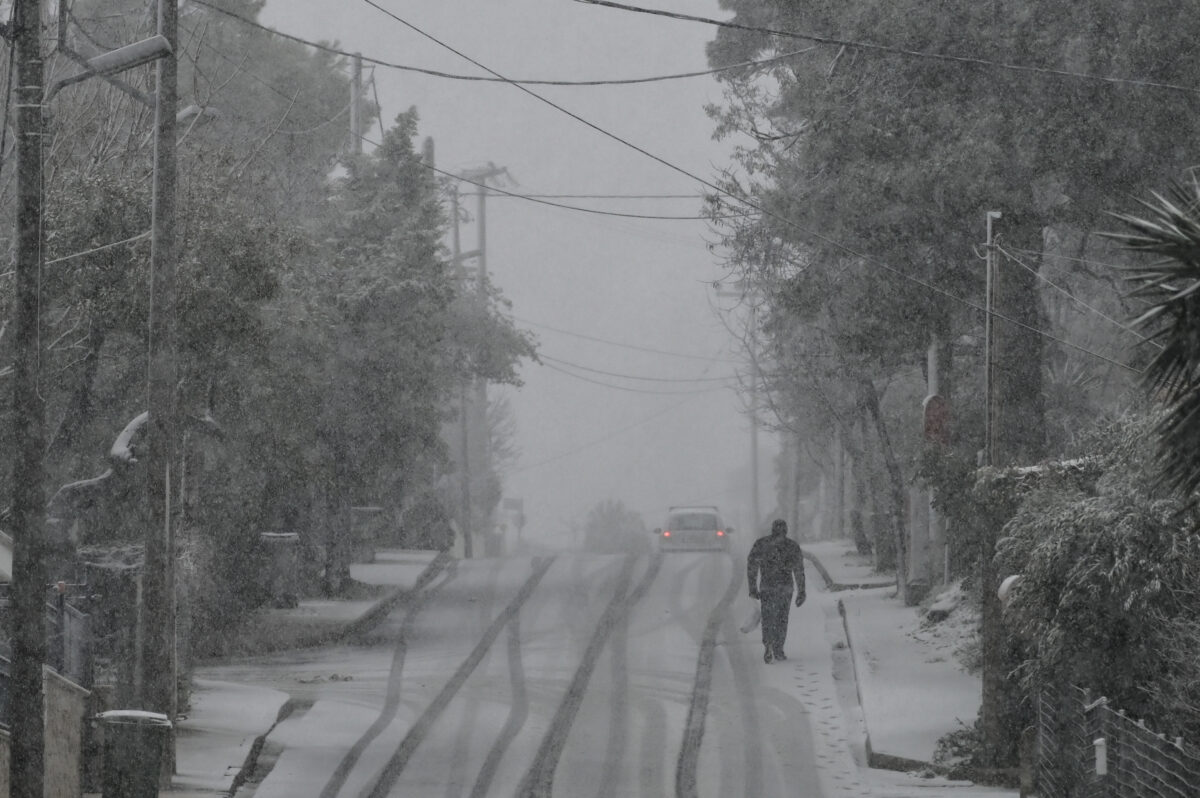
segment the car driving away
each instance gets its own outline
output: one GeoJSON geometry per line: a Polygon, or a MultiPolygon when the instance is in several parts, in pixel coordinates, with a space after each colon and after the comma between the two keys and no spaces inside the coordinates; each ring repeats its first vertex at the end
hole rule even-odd
{"type": "Polygon", "coordinates": [[[695,506],[673,506],[669,508],[665,525],[656,531],[659,551],[676,550],[711,550],[728,551],[731,529],[726,526],[717,507],[699,505],[695,506]]]}

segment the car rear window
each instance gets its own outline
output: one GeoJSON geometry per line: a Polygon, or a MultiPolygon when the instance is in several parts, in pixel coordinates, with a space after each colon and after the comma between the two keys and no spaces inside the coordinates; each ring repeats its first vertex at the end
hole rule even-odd
{"type": "Polygon", "coordinates": [[[710,530],[718,528],[717,516],[711,513],[696,512],[698,513],[681,513],[670,516],[668,520],[668,528],[678,530],[710,530]]]}

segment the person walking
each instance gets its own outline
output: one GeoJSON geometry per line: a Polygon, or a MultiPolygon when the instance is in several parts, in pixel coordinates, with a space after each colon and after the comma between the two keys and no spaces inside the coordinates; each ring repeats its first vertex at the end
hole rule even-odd
{"type": "Polygon", "coordinates": [[[806,599],[804,567],[800,546],[788,537],[786,520],[777,519],[772,522],[771,535],[759,538],[753,545],[747,558],[747,575],[750,598],[761,601],[762,638],[764,646],[764,663],[787,659],[784,649],[794,582],[795,588],[795,606],[800,607],[806,599]]]}

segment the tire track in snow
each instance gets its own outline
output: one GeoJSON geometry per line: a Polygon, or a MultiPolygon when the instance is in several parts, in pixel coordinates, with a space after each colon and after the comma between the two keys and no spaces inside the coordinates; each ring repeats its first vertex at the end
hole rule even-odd
{"type": "Polygon", "coordinates": [[[623,568],[614,594],[596,627],[573,678],[545,735],[533,762],[516,793],[521,798],[551,798],[554,775],[569,733],[600,654],[608,637],[618,623],[646,593],[660,569],[662,562],[662,553],[655,553],[652,557],[645,573],[633,592],[627,594],[636,557],[628,558],[623,568]]]}
{"type": "Polygon", "coordinates": [[[412,726],[382,770],[374,785],[367,788],[360,794],[360,798],[385,798],[398,780],[409,760],[430,729],[487,653],[502,630],[515,618],[521,607],[529,598],[555,560],[554,556],[534,561],[534,572],[525,583],[518,593],[494,620],[468,657],[458,668],[447,683],[412,726]]]}
{"type": "MultiPolygon", "coordinates": [[[[470,756],[471,742],[479,712],[480,700],[472,694],[467,697],[467,705],[450,759],[452,771],[447,774],[444,798],[461,798],[464,782],[455,777],[455,772],[470,756]]],[[[477,628],[486,629],[489,622],[491,609],[496,597],[497,583],[502,567],[496,566],[489,571],[483,598],[477,602],[477,628]]]]}
{"type": "Polygon", "coordinates": [[[619,784],[619,767],[625,755],[628,732],[629,684],[628,650],[629,616],[628,610],[620,616],[609,653],[611,665],[611,677],[613,684],[609,732],[606,747],[604,772],[610,775],[602,780],[596,798],[614,798],[619,784]]]}
{"type": "MultiPolygon", "coordinates": [[[[745,776],[744,795],[761,795],[763,779],[762,727],[754,685],[750,677],[752,661],[743,647],[726,644],[722,649],[730,668],[738,701],[739,713],[741,717],[745,776]]],[[[723,623],[726,641],[735,640],[740,632],[733,617],[727,614],[723,623]]]]}
{"type": "Polygon", "coordinates": [[[510,714],[495,741],[480,771],[471,793],[471,798],[481,798],[487,794],[502,759],[512,742],[523,727],[527,719],[529,707],[520,643],[520,617],[518,613],[509,625],[508,660],[512,693],[510,714]]]}
{"type": "MultiPolygon", "coordinates": [[[[754,699],[754,689],[750,676],[750,662],[741,648],[725,646],[724,650],[732,672],[736,691],[739,697],[739,714],[742,719],[743,777],[744,784],[742,795],[760,795],[762,786],[762,744],[757,703],[754,699]]],[[[690,565],[678,573],[679,588],[670,593],[670,609],[672,617],[678,618],[678,623],[699,646],[703,647],[703,642],[706,638],[703,627],[698,631],[693,630],[692,624],[700,604],[696,602],[685,608],[680,597],[686,594],[684,580],[696,567],[690,565]]],[[[726,639],[738,639],[729,632],[735,620],[725,613],[726,639]]],[[[739,563],[732,553],[728,556],[734,570],[734,579],[740,581],[739,563]]],[[[711,560],[699,560],[698,565],[710,564],[711,560]]],[[[693,689],[692,698],[693,704],[696,697],[693,689]]]]}
{"type": "Polygon", "coordinates": [[[729,556],[734,573],[723,596],[710,613],[701,642],[693,690],[676,770],[676,798],[697,798],[697,773],[701,743],[703,739],[717,635],[741,584],[740,570],[729,556]]]}
{"type": "Polygon", "coordinates": [[[342,759],[319,794],[320,798],[335,798],[364,751],[394,719],[401,704],[401,678],[407,651],[407,637],[415,618],[433,596],[457,576],[457,561],[450,564],[445,572],[446,578],[431,588],[420,593],[415,601],[408,607],[402,620],[389,672],[384,702],[378,717],[354,744],[342,759]]]}

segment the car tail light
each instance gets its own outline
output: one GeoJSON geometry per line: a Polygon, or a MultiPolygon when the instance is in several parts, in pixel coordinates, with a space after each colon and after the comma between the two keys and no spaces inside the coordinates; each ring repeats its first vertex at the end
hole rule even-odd
{"type": "Polygon", "coordinates": [[[662,532],[663,537],[670,537],[671,533],[667,529],[662,532]]]}
{"type": "Polygon", "coordinates": [[[718,537],[723,537],[726,533],[722,530],[717,530],[717,532],[716,533],[718,537]]]}

